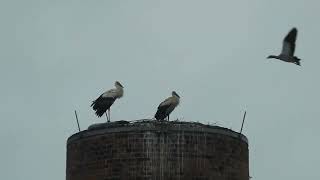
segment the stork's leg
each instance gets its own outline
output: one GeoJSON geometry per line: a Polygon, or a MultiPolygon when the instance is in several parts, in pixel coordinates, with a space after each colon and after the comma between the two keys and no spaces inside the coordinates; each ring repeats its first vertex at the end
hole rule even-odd
{"type": "Polygon", "coordinates": [[[110,122],[110,107],[108,110],[108,118],[109,116],[108,122],[110,122]]]}
{"type": "Polygon", "coordinates": [[[109,122],[109,118],[107,112],[105,113],[107,120],[107,122],[109,122]]]}
{"type": "Polygon", "coordinates": [[[169,114],[168,116],[168,122],[169,120],[169,114]]]}

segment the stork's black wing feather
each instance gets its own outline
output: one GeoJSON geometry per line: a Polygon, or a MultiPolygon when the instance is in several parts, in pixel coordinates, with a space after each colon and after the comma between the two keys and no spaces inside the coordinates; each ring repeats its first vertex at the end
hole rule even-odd
{"type": "Polygon", "coordinates": [[[164,105],[160,106],[162,105],[159,106],[157,111],[155,115],[155,118],[158,120],[163,120],[167,117],[168,113],[167,115],[167,110],[170,106],[170,104],[166,105],[164,105]]]}
{"type": "Polygon", "coordinates": [[[91,105],[91,106],[96,113],[97,116],[100,117],[109,109],[116,99],[117,98],[109,97],[103,97],[101,96],[95,100],[91,105]]]}

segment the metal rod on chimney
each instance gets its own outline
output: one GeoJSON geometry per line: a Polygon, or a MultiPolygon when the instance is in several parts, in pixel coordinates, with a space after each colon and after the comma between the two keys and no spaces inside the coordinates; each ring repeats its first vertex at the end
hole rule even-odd
{"type": "Polygon", "coordinates": [[[80,128],[79,121],[78,120],[77,111],[75,109],[75,115],[78,127],[79,133],[81,131],[80,128]]]}
{"type": "Polygon", "coordinates": [[[240,134],[242,133],[244,123],[246,115],[246,110],[243,117],[243,119],[241,127],[240,134]]]}

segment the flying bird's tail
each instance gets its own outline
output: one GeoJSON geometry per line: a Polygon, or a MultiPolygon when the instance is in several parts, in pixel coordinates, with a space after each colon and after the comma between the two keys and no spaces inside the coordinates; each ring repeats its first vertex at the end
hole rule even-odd
{"type": "Polygon", "coordinates": [[[295,61],[296,59],[295,64],[301,66],[300,62],[301,58],[300,60],[299,58],[295,56],[294,55],[295,61]]]}
{"type": "Polygon", "coordinates": [[[108,97],[106,98],[100,96],[99,98],[92,102],[91,106],[95,112],[98,117],[101,117],[111,106],[114,103],[115,99],[115,98],[108,97]]]}

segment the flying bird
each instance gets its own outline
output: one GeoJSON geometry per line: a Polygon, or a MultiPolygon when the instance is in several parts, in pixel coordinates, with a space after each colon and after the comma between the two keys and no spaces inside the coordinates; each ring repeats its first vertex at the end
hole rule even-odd
{"type": "Polygon", "coordinates": [[[177,107],[180,101],[180,97],[174,90],[172,93],[172,96],[164,100],[158,107],[157,111],[155,115],[155,118],[158,120],[164,120],[167,116],[169,122],[169,116],[172,111],[177,107]]]}
{"type": "Polygon", "coordinates": [[[273,58],[281,60],[286,62],[293,63],[300,66],[300,60],[298,57],[294,56],[295,46],[296,39],[297,35],[297,31],[298,32],[296,28],[292,28],[291,30],[286,36],[283,41],[282,51],[281,51],[280,55],[276,56],[275,55],[271,55],[266,58],[270,59],[268,58],[273,58]]]}
{"type": "Polygon", "coordinates": [[[100,117],[105,113],[105,114],[107,118],[107,122],[110,122],[110,110],[111,106],[115,101],[117,99],[121,98],[123,95],[123,86],[119,83],[121,82],[116,81],[115,84],[116,89],[111,89],[105,92],[98,97],[91,105],[97,116],[100,117]],[[107,112],[106,112],[108,109],[108,115],[107,112]]]}

